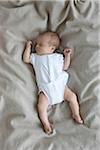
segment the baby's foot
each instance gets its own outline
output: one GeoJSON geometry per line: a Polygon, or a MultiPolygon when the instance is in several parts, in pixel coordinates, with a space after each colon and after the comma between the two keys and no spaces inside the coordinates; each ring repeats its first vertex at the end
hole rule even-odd
{"type": "Polygon", "coordinates": [[[53,128],[51,124],[47,123],[45,123],[44,125],[43,123],[43,128],[45,133],[49,135],[53,133],[53,128]]]}
{"type": "Polygon", "coordinates": [[[80,115],[74,115],[72,116],[75,121],[80,124],[83,124],[83,120],[81,119],[80,115]]]}

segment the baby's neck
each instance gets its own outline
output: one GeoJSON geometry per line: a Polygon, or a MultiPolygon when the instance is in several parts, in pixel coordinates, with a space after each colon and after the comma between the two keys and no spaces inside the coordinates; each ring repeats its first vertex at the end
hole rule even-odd
{"type": "Polygon", "coordinates": [[[47,55],[54,54],[52,52],[49,52],[45,53],[37,53],[37,55],[47,55]]]}

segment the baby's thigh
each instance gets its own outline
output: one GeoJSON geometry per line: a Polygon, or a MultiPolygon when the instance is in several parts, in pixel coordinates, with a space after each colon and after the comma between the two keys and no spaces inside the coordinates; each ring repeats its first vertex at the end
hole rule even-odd
{"type": "Polygon", "coordinates": [[[38,98],[38,105],[43,105],[43,107],[48,106],[48,100],[46,96],[43,92],[40,92],[38,98]]]}

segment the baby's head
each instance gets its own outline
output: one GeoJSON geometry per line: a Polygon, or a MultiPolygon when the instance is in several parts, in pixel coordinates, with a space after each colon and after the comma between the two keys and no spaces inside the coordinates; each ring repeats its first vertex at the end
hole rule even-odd
{"type": "Polygon", "coordinates": [[[36,53],[41,55],[44,54],[50,54],[54,52],[59,46],[60,42],[60,39],[57,33],[49,31],[45,32],[41,34],[36,38],[35,45],[35,49],[36,53]]]}

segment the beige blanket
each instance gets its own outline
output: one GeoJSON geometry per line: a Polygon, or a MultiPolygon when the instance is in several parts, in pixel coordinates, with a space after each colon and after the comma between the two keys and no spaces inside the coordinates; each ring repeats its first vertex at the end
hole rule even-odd
{"type": "Polygon", "coordinates": [[[91,0],[74,0],[66,1],[62,0],[58,1],[41,1],[9,0],[8,2],[2,1],[0,3],[0,150],[100,150],[100,42],[99,44],[100,36],[100,24],[99,20],[100,14],[99,10],[100,8],[99,1],[91,0]],[[32,66],[24,64],[22,60],[22,56],[26,41],[34,38],[40,33],[46,30],[50,30],[55,31],[59,33],[62,40],[61,48],[67,46],[73,48],[73,53],[71,59],[71,63],[70,67],[68,71],[70,75],[68,85],[78,96],[80,107],[80,111],[81,115],[84,120],[84,125],[78,125],[72,120],[70,111],[67,103],[63,103],[56,105],[49,109],[49,117],[53,124],[56,131],[55,135],[48,136],[44,133],[42,129],[38,118],[36,109],[37,97],[37,88],[33,71],[32,66]]]}

